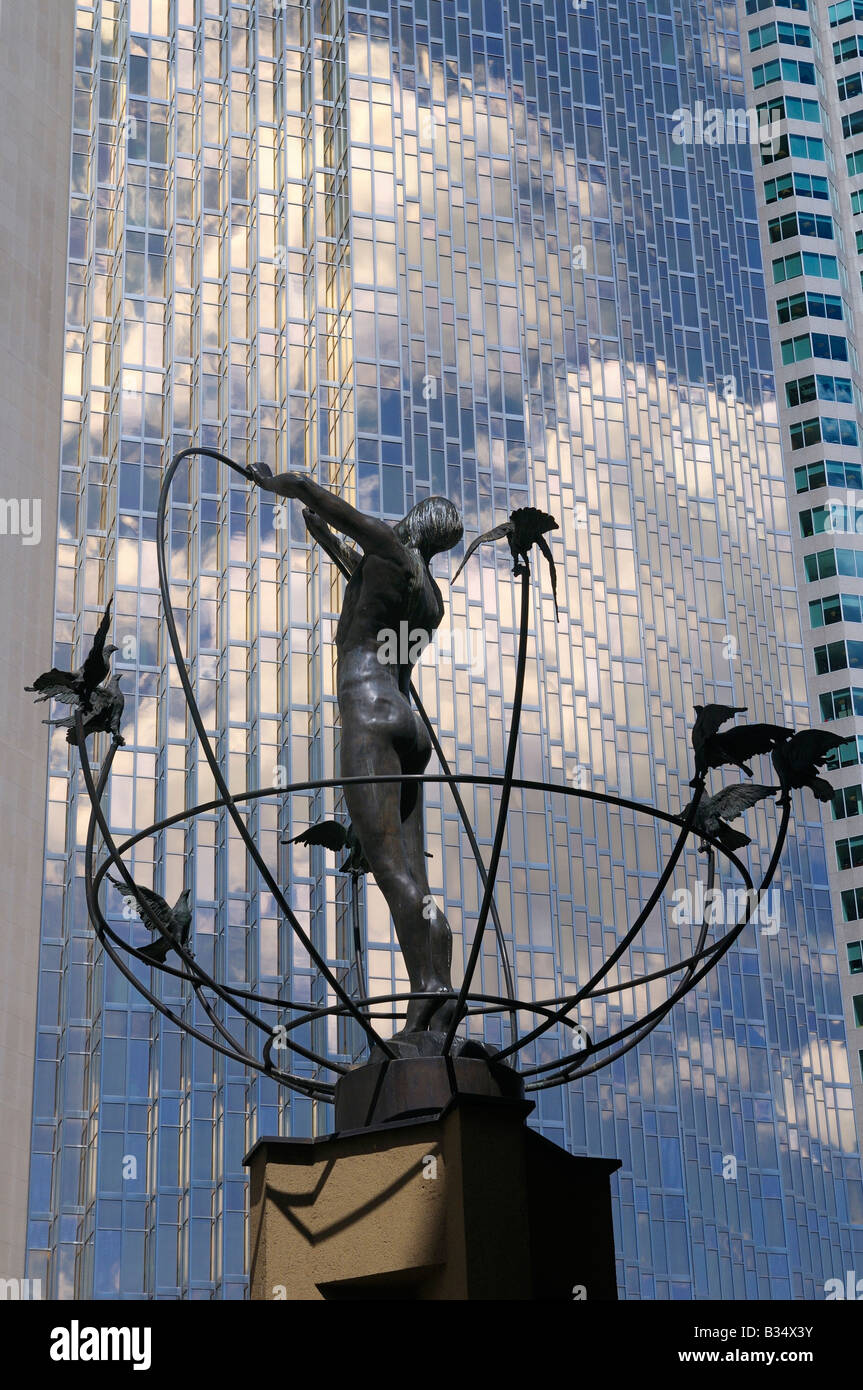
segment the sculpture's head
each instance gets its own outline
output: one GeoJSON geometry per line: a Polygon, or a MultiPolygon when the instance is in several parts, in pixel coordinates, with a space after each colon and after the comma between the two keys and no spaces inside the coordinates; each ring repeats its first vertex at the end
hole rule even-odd
{"type": "Polygon", "coordinates": [[[411,510],[393,529],[402,543],[417,549],[427,564],[435,554],[452,549],[463,537],[462,518],[456,506],[446,498],[435,496],[420,500],[411,510]]]}

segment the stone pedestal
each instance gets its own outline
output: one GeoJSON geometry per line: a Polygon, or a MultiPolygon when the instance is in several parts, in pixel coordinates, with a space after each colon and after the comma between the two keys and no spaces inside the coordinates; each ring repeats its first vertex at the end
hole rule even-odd
{"type": "Polygon", "coordinates": [[[250,1171],[251,1233],[251,1298],[257,1300],[387,1299],[592,1301],[617,1299],[609,1178],[620,1165],[617,1161],[574,1157],[526,1127],[531,1104],[513,1099],[461,1094],[435,1116],[397,1120],[312,1140],[261,1138],[244,1160],[250,1171]]]}

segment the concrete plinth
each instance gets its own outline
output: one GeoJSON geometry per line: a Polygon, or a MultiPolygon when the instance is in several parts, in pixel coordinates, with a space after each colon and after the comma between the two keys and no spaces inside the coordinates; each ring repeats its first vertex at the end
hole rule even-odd
{"type": "Polygon", "coordinates": [[[391,1299],[592,1301],[617,1299],[609,1180],[618,1161],[574,1157],[526,1127],[531,1104],[511,1099],[458,1095],[438,1116],[398,1121],[312,1140],[261,1138],[244,1160],[250,1171],[251,1233],[251,1297],[255,1300],[391,1299]]]}

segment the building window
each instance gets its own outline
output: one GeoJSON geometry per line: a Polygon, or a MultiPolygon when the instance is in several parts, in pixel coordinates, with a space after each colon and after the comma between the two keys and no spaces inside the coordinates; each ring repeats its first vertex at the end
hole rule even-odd
{"type": "Polygon", "coordinates": [[[821,416],[793,424],[790,428],[791,448],[797,450],[821,442],[836,444],[855,448],[858,443],[858,430],[855,420],[844,420],[834,417],[821,416]]]}
{"type": "Polygon", "coordinates": [[[800,533],[802,538],[808,538],[814,535],[822,534],[833,530],[832,522],[833,518],[832,509],[825,506],[821,506],[802,510],[799,515],[800,533]]]}
{"type": "MultiPolygon", "coordinates": [[[[746,0],[746,12],[748,16],[770,8],[783,8],[798,11],[808,11],[808,0],[746,0]]],[[[863,4],[863,0],[859,1],[863,4]]]]}
{"type": "Polygon", "coordinates": [[[834,227],[832,217],[825,215],[818,215],[794,211],[768,221],[769,240],[773,243],[799,235],[825,239],[834,239],[834,227]]]}
{"type": "Polygon", "coordinates": [[[818,333],[811,333],[812,355],[817,358],[827,358],[838,361],[847,361],[849,356],[847,340],[843,336],[818,333]]]}
{"type": "Polygon", "coordinates": [[[838,64],[859,56],[863,56],[863,36],[854,35],[838,41],[833,46],[834,62],[838,64]]]}
{"type": "Polygon", "coordinates": [[[771,120],[786,119],[821,124],[821,113],[818,101],[786,94],[772,96],[769,101],[758,103],[755,110],[759,113],[767,112],[771,120]]]}
{"type": "MultiPolygon", "coordinates": [[[[841,3],[834,4],[828,8],[830,27],[836,27],[844,22],[854,19],[863,19],[863,0],[841,0],[841,3]]],[[[748,11],[748,0],[747,1],[747,13],[748,11]]]]}
{"type": "Polygon", "coordinates": [[[855,1021],[856,1027],[863,1027],[863,994],[853,996],[853,1004],[855,1021]]]}
{"type": "Polygon", "coordinates": [[[863,867],[863,834],[838,841],[836,845],[836,857],[837,865],[840,870],[846,871],[852,868],[863,867]]]}
{"type": "Polygon", "coordinates": [[[777,301],[777,311],[780,324],[804,317],[820,317],[839,320],[843,319],[843,306],[841,296],[811,292],[802,292],[777,301]]]}
{"type": "Polygon", "coordinates": [[[832,816],[834,820],[850,818],[859,815],[863,810],[863,788],[858,784],[838,789],[834,794],[832,801],[832,816]]]}
{"type": "Polygon", "coordinates": [[[836,594],[810,601],[809,606],[811,627],[816,628],[841,622],[850,623],[860,623],[863,619],[861,608],[863,596],[843,594],[836,594]]]}
{"type": "Polygon", "coordinates": [[[787,404],[791,407],[808,404],[817,399],[837,403],[852,404],[853,400],[851,379],[819,374],[812,374],[787,382],[785,387],[787,404]]]}
{"type": "Polygon", "coordinates": [[[850,974],[863,974],[863,942],[858,941],[847,943],[847,950],[849,969],[850,974]]]}
{"type": "Polygon", "coordinates": [[[814,252],[803,252],[793,254],[773,261],[774,283],[780,283],[804,275],[839,280],[838,262],[835,257],[814,252]]]}
{"type": "Polygon", "coordinates": [[[840,101],[846,101],[860,96],[863,91],[863,74],[858,73],[837,79],[838,96],[840,101]]]}
{"type": "Polygon", "coordinates": [[[863,916],[863,888],[853,888],[842,892],[841,896],[844,920],[847,922],[860,920],[863,916]]]}
{"type": "Polygon", "coordinates": [[[815,69],[814,64],[800,60],[777,58],[765,64],[756,66],[752,70],[753,84],[756,90],[777,81],[796,82],[805,85],[816,85],[815,69]]]}
{"type": "Polygon", "coordinates": [[[816,673],[820,675],[843,669],[863,669],[863,642],[842,641],[814,648],[814,657],[816,673]]]}
{"type": "Polygon", "coordinates": [[[749,32],[749,43],[750,51],[757,51],[779,43],[808,48],[812,47],[811,31],[807,26],[780,21],[755,28],[749,32]]]}
{"type": "Polygon", "coordinates": [[[803,558],[808,581],[815,582],[832,578],[838,575],[863,578],[863,550],[839,549],[831,549],[808,554],[803,558]]]}
{"type": "Polygon", "coordinates": [[[863,734],[849,738],[844,743],[829,751],[825,758],[824,766],[831,770],[863,763],[863,734]]]}
{"type": "Polygon", "coordinates": [[[842,125],[843,135],[846,139],[859,134],[863,131],[863,109],[842,117],[842,125]]]}
{"type": "Polygon", "coordinates": [[[795,480],[797,493],[815,490],[828,484],[836,487],[853,489],[858,488],[863,489],[863,465],[828,459],[795,468],[795,480]]]}
{"type": "Polygon", "coordinates": [[[863,687],[851,687],[823,693],[819,696],[821,716],[824,721],[838,720],[852,715],[863,716],[863,687]]]}

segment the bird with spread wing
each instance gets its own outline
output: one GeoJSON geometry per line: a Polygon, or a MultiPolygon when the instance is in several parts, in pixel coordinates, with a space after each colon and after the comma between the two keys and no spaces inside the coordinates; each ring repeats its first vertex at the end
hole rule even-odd
{"type": "Polygon", "coordinates": [[[752,770],[746,764],[746,760],[773,750],[780,739],[788,737],[792,731],[770,724],[739,725],[720,733],[723,726],[737,714],[746,712],[745,707],[734,707],[717,704],[710,704],[705,706],[695,705],[696,718],[692,731],[692,744],[695,755],[695,775],[689,785],[696,787],[710,769],[731,765],[739,767],[748,778],[753,776],[752,770]]]}
{"type": "MultiPolygon", "coordinates": [[[[771,796],[777,791],[776,787],[759,784],[740,783],[722,789],[713,796],[702,799],[697,808],[692,828],[695,832],[714,839],[725,849],[733,851],[742,848],[751,843],[750,837],[732,828],[727,822],[737,819],[758,802],[771,796]]],[[[687,819],[692,802],[690,801],[677,818],[681,823],[687,819]]],[[[701,847],[706,851],[709,846],[705,843],[701,847]]]]}
{"type": "Polygon", "coordinates": [[[32,686],[24,688],[29,692],[36,692],[36,702],[55,699],[64,704],[79,708],[84,715],[90,712],[92,699],[97,688],[109,673],[109,657],[119,649],[106,641],[111,616],[112,600],[109,600],[104,614],[97,629],[91,647],[80,668],[71,672],[53,668],[37,677],[32,686]]]}
{"type": "Polygon", "coordinates": [[[784,739],[776,743],[772,753],[772,760],[780,780],[782,794],[779,800],[787,800],[792,789],[808,787],[820,802],[829,802],[835,793],[832,785],[823,777],[818,776],[817,769],[823,766],[829,753],[843,744],[847,739],[823,729],[794,732],[789,731],[784,739]]]}
{"type": "Polygon", "coordinates": [[[529,552],[536,544],[548,563],[550,573],[555,613],[559,618],[556,570],[551,550],[545,537],[548,532],[558,528],[558,522],[551,516],[533,507],[515,508],[507,521],[491,529],[474,540],[468,548],[453,578],[454,583],[470,558],[480,546],[486,543],[506,538],[514,561],[513,573],[517,575],[529,572],[529,552]]]}
{"type": "Polygon", "coordinates": [[[171,949],[178,943],[185,947],[189,941],[192,919],[191,889],[184,889],[172,909],[163,897],[154,891],[137,885],[131,888],[121,881],[108,875],[109,880],[124,897],[134,902],[145,925],[153,932],[163,928],[167,935],[160,934],[155,941],[141,950],[141,955],[154,963],[163,963],[171,949]]]}
{"type": "MultiPolygon", "coordinates": [[[[82,717],[84,739],[95,733],[102,732],[111,732],[116,747],[123,746],[125,741],[120,732],[120,725],[124,707],[124,696],[119,687],[121,677],[115,674],[94,691],[90,704],[90,712],[82,717]]],[[[74,714],[63,718],[42,721],[45,725],[66,728],[66,742],[73,746],[78,746],[78,738],[76,726],[76,718],[74,714]]]]}
{"type": "Polygon", "coordinates": [[[354,875],[366,875],[370,868],[352,824],[345,825],[335,820],[327,820],[318,823],[294,836],[281,841],[285,843],[299,844],[309,847],[319,845],[335,854],[348,850],[348,857],[340,867],[340,871],[354,875]]]}
{"type": "MultiPolygon", "coordinates": [[[[308,847],[319,845],[333,853],[348,851],[348,857],[340,866],[340,872],[358,876],[367,874],[371,869],[352,823],[345,825],[335,820],[327,820],[318,823],[294,836],[283,839],[282,843],[301,844],[308,847]]],[[[424,851],[426,858],[432,858],[430,852],[424,851]]]]}

